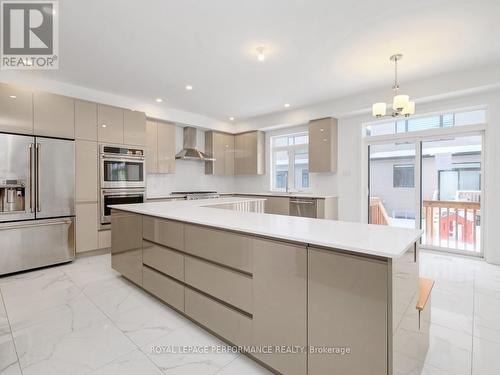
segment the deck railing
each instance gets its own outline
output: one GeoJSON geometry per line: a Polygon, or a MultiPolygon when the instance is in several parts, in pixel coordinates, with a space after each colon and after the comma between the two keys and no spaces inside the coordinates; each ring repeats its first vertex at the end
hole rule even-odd
{"type": "Polygon", "coordinates": [[[429,200],[423,200],[423,216],[425,228],[425,244],[428,245],[462,250],[479,251],[480,247],[479,242],[478,228],[480,228],[480,202],[451,201],[429,200]]]}
{"type": "Polygon", "coordinates": [[[376,197],[370,197],[370,207],[369,211],[370,217],[369,223],[373,224],[384,225],[389,225],[389,217],[382,202],[380,198],[376,197]]]}

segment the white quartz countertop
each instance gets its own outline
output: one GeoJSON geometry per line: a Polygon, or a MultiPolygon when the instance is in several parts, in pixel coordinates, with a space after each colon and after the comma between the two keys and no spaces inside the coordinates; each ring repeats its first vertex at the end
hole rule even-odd
{"type": "Polygon", "coordinates": [[[110,208],[151,216],[235,231],[262,236],[346,251],[389,258],[397,258],[404,254],[422,234],[422,230],[399,228],[377,225],[338,221],[249,212],[241,212],[224,209],[208,207],[215,204],[230,203],[255,200],[251,198],[230,197],[226,198],[184,201],[153,202],[119,205],[112,205],[110,208]]]}
{"type": "Polygon", "coordinates": [[[221,196],[228,195],[234,195],[257,196],[280,197],[306,198],[324,199],[327,198],[333,198],[337,197],[333,195],[318,194],[314,193],[302,192],[293,192],[289,193],[279,192],[250,192],[248,193],[220,193],[221,196]]]}
{"type": "MultiPolygon", "coordinates": [[[[223,197],[230,195],[253,196],[281,197],[309,198],[321,199],[330,198],[334,198],[337,196],[333,195],[322,194],[303,192],[284,193],[278,192],[248,192],[244,193],[240,192],[239,193],[233,192],[223,192],[218,194],[223,197]]],[[[165,199],[182,198],[187,196],[184,194],[166,194],[168,195],[148,196],[145,198],[150,200],[157,199],[165,199]]]]}

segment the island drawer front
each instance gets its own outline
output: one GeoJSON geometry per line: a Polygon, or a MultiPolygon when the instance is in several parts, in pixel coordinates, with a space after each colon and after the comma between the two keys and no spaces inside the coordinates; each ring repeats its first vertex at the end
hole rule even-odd
{"type": "Polygon", "coordinates": [[[214,297],[238,308],[248,313],[252,313],[252,279],[250,276],[201,260],[186,256],[185,259],[185,283],[214,297]]]}
{"type": "Polygon", "coordinates": [[[187,224],[185,227],[185,252],[240,270],[251,273],[253,268],[252,263],[252,242],[251,238],[246,236],[219,230],[201,227],[187,224]]]}
{"type": "Polygon", "coordinates": [[[162,246],[143,240],[143,263],[161,272],[181,281],[184,281],[184,255],[178,252],[162,246]]]}
{"type": "Polygon", "coordinates": [[[184,224],[178,222],[162,219],[147,216],[143,216],[143,238],[150,241],[172,248],[172,249],[183,250],[184,246],[184,224]]]}
{"type": "Polygon", "coordinates": [[[147,291],[159,298],[171,306],[180,311],[184,312],[184,285],[177,282],[143,265],[143,288],[147,291]]]}
{"type": "Polygon", "coordinates": [[[185,313],[194,320],[216,333],[237,345],[249,345],[251,341],[252,323],[252,319],[238,312],[187,287],[185,293],[185,313]]]}

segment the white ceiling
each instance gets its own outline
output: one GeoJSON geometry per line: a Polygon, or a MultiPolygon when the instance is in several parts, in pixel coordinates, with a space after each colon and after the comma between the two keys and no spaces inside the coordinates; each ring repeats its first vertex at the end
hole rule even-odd
{"type": "Polygon", "coordinates": [[[403,89],[405,81],[485,65],[491,65],[500,61],[500,44],[496,39],[500,33],[500,0],[434,0],[406,1],[397,0],[357,1],[322,0],[150,0],[146,1],[116,0],[60,0],[60,69],[56,71],[26,72],[46,78],[152,102],[157,97],[162,97],[164,106],[202,114],[222,121],[233,115],[238,120],[283,110],[283,103],[291,103],[293,108],[332,98],[387,85],[390,91],[393,67],[387,58],[396,51],[405,54],[399,70],[403,89]],[[266,47],[266,62],[257,62],[255,48],[262,45],[266,47]],[[183,88],[187,84],[194,85],[194,90],[188,92],[183,88]]]}

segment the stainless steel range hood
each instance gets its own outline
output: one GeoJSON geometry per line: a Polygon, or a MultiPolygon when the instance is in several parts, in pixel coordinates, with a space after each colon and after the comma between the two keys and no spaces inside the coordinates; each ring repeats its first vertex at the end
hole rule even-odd
{"type": "Polygon", "coordinates": [[[197,142],[197,129],[193,127],[184,127],[183,132],[183,148],[180,152],[176,154],[175,159],[186,160],[214,161],[216,160],[208,156],[204,153],[200,151],[196,148],[197,142]]]}

